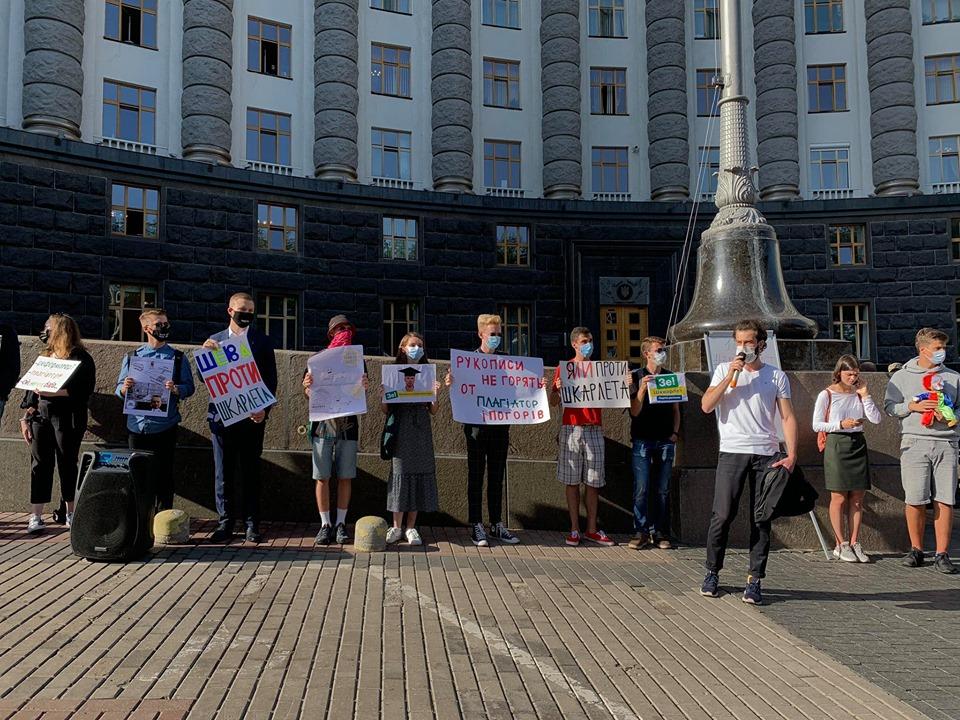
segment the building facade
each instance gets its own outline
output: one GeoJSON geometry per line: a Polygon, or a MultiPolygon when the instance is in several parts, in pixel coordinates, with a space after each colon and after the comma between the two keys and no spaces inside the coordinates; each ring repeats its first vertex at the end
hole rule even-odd
{"type": "MultiPolygon", "coordinates": [[[[503,311],[512,350],[559,359],[572,323],[594,327],[603,355],[638,359],[638,338],[665,330],[675,294],[687,301],[694,279],[677,283],[685,243],[709,223],[718,164],[719,0],[322,0],[282,3],[254,0],[11,0],[0,5],[0,150],[4,157],[0,196],[0,311],[11,311],[21,332],[32,332],[43,313],[64,309],[80,316],[87,335],[135,340],[138,308],[160,303],[176,314],[184,340],[198,340],[223,321],[222,303],[233,289],[254,289],[270,333],[286,348],[317,348],[330,313],[353,312],[371,351],[390,353],[404,329],[424,329],[437,352],[471,345],[471,314],[503,311]]],[[[850,337],[861,356],[887,362],[909,353],[909,330],[920,323],[955,328],[960,286],[960,0],[766,0],[741,3],[745,70],[762,208],[781,238],[785,279],[799,310],[819,323],[822,336],[850,337]]]]}

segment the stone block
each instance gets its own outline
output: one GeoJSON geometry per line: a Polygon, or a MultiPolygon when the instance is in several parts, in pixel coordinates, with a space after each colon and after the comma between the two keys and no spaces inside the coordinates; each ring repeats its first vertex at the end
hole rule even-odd
{"type": "Polygon", "coordinates": [[[154,535],[156,544],[185,544],[189,542],[190,532],[190,518],[184,511],[177,509],[159,511],[154,518],[154,535]]]}
{"type": "Polygon", "coordinates": [[[354,550],[358,552],[379,552],[385,550],[386,544],[387,522],[380,516],[364,516],[355,522],[353,541],[354,550]]]}

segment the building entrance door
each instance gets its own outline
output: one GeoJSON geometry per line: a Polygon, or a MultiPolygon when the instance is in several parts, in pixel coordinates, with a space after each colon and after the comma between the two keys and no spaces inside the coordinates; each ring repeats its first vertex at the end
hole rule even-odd
{"type": "Polygon", "coordinates": [[[635,306],[601,306],[601,360],[625,360],[638,364],[644,364],[641,348],[641,340],[648,335],[648,308],[635,306]]]}

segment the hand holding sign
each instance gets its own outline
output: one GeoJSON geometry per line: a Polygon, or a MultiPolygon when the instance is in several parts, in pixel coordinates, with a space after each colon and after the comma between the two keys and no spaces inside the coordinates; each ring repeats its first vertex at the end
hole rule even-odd
{"type": "Polygon", "coordinates": [[[258,417],[260,422],[265,416],[265,409],[278,401],[263,382],[246,337],[241,334],[221,343],[217,349],[203,348],[194,351],[194,357],[199,371],[209,393],[217,414],[224,426],[229,426],[248,418],[258,417]]]}

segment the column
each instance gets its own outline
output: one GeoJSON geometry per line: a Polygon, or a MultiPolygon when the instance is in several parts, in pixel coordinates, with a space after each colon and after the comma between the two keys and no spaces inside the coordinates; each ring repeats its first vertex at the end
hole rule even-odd
{"type": "Polygon", "coordinates": [[[912,21],[909,0],[865,0],[866,34],[871,121],[872,175],[876,196],[913,195],[919,192],[918,177],[916,96],[914,84],[912,21]]]}
{"type": "Polygon", "coordinates": [[[33,132],[79,140],[82,111],[83,78],[82,61],[85,12],[83,0],[25,0],[24,15],[24,29],[23,94],[22,98],[23,128],[33,132]]]}
{"type": "Polygon", "coordinates": [[[357,116],[359,104],[358,79],[358,0],[314,0],[314,115],[315,135],[313,151],[315,174],[319,179],[355,182],[357,178],[358,154],[358,123],[357,116]]]}
{"type": "Polygon", "coordinates": [[[184,0],[183,27],[183,85],[181,105],[182,119],[182,155],[184,159],[219,164],[230,164],[232,139],[231,123],[232,113],[233,0],[184,0]]]}
{"type": "Polygon", "coordinates": [[[684,21],[685,3],[674,0],[646,0],[646,29],[648,85],[648,127],[651,199],[655,201],[682,201],[688,199],[690,181],[687,106],[687,84],[684,21]]]}
{"type": "Polygon", "coordinates": [[[432,176],[434,190],[450,192],[473,192],[473,173],[471,19],[470,0],[432,0],[431,116],[432,176]]]}
{"type": "Polygon", "coordinates": [[[799,176],[798,111],[794,0],[765,0],[753,4],[755,85],[757,96],[756,106],[760,200],[799,200],[799,176]]]}
{"type": "Polygon", "coordinates": [[[541,51],[543,194],[547,199],[570,199],[580,197],[582,179],[581,114],[580,41],[579,1],[575,0],[544,0],[541,4],[541,25],[540,29],[541,51]]]}

